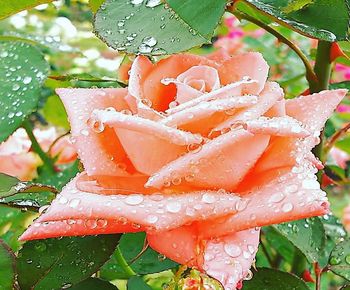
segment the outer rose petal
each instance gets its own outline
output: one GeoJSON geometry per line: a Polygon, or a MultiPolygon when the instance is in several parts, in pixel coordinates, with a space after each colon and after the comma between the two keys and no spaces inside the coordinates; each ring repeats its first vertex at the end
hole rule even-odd
{"type": "Polygon", "coordinates": [[[305,124],[310,130],[315,131],[320,131],[324,125],[326,121],[346,94],[348,90],[342,89],[337,89],[339,90],[325,91],[306,96],[301,96],[297,98],[286,101],[286,109],[287,115],[291,116],[305,124]]]}
{"type": "Polygon", "coordinates": [[[269,141],[269,136],[265,135],[254,135],[242,129],[233,130],[214,139],[203,145],[199,152],[190,152],[174,161],[167,164],[158,172],[151,176],[146,185],[152,187],[161,188],[167,180],[172,180],[172,178],[180,178],[192,185],[208,188],[232,190],[236,187],[252,167],[264,151],[269,141]]]}
{"type": "Polygon", "coordinates": [[[234,56],[230,59],[224,62],[219,68],[219,74],[221,83],[225,85],[242,80],[243,77],[249,77],[254,80],[257,80],[259,84],[259,89],[258,94],[264,87],[265,83],[267,79],[269,67],[268,65],[260,53],[252,52],[241,54],[234,56]]]}
{"type": "Polygon", "coordinates": [[[198,144],[202,142],[202,138],[193,134],[163,125],[159,123],[136,116],[123,114],[118,112],[104,111],[100,111],[94,110],[94,117],[105,125],[113,128],[132,163],[139,172],[150,175],[169,162],[177,158],[182,154],[187,151],[187,145],[192,144],[198,144]],[[140,150],[140,142],[142,142],[142,150],[140,150]]]}
{"type": "Polygon", "coordinates": [[[218,238],[207,240],[202,240],[198,234],[198,227],[193,226],[185,226],[169,231],[153,234],[148,234],[147,239],[151,247],[175,261],[179,263],[197,267],[205,271],[211,276],[219,280],[225,287],[225,289],[235,289],[237,283],[245,277],[253,261],[258,247],[259,239],[259,230],[251,229],[235,233],[218,238]]]}
{"type": "MultiPolygon", "coordinates": [[[[117,227],[113,222],[113,229],[116,233],[125,231],[126,223],[141,230],[154,231],[162,231],[171,229],[196,221],[206,219],[213,219],[225,215],[229,212],[235,212],[236,204],[241,199],[234,195],[211,191],[196,191],[173,194],[170,193],[166,194],[161,193],[148,195],[136,194],[99,195],[78,190],[76,186],[77,177],[64,187],[61,194],[53,201],[49,209],[42,215],[38,219],[23,235],[21,239],[33,239],[56,236],[61,233],[63,235],[69,231],[68,226],[70,220],[94,221],[104,225],[104,228],[108,228],[108,221],[119,220],[122,226],[119,231],[117,227]],[[46,231],[44,224],[53,221],[66,221],[66,225],[60,224],[60,228],[56,228],[55,232],[46,231]]],[[[83,223],[76,234],[83,235],[94,234],[90,227],[83,223]]],[[[92,229],[97,226],[93,225],[92,229]]]]}
{"type": "Polygon", "coordinates": [[[129,164],[124,151],[113,129],[107,128],[101,133],[96,132],[87,124],[93,110],[96,109],[103,109],[112,107],[118,110],[128,109],[128,105],[125,103],[124,98],[127,93],[127,89],[56,89],[57,93],[61,98],[66,108],[71,126],[72,137],[75,141],[74,145],[76,146],[79,156],[82,161],[87,172],[91,175],[127,175],[127,173],[118,167],[119,163],[129,164]]]}
{"type": "Polygon", "coordinates": [[[251,181],[251,187],[240,194],[245,197],[245,202],[238,213],[215,223],[201,222],[199,231],[203,234],[203,238],[207,238],[218,235],[220,233],[229,233],[255,227],[273,224],[325,214],[328,212],[328,205],[326,194],[321,190],[316,178],[315,174],[317,170],[308,162],[305,159],[302,164],[295,166],[290,173],[287,167],[280,172],[276,169],[263,173],[261,177],[257,176],[251,181]],[[271,175],[276,177],[271,180],[271,175]],[[287,174],[282,173],[287,171],[287,174]]]}

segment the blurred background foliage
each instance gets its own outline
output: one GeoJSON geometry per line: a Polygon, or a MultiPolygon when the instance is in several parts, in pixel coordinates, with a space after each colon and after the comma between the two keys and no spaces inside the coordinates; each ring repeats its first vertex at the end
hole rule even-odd
{"type": "MultiPolygon", "coordinates": [[[[45,150],[49,151],[70,131],[64,107],[54,90],[59,87],[119,87],[127,84],[128,72],[132,58],[109,48],[93,33],[93,14],[87,0],[60,0],[23,11],[0,21],[0,41],[19,40],[37,47],[44,55],[50,67],[50,73],[40,91],[40,99],[37,111],[30,116],[30,120],[35,124],[38,139],[49,143],[45,150]]],[[[347,96],[327,124],[325,130],[325,156],[326,165],[322,178],[323,185],[328,194],[334,216],[328,215],[318,220],[304,220],[298,223],[289,223],[283,228],[273,226],[264,228],[255,266],[273,268],[297,274],[305,280],[310,288],[314,288],[314,265],[305,258],[304,246],[297,241],[287,237],[302,228],[318,228],[313,223],[322,222],[327,245],[323,259],[325,264],[332,265],[332,261],[328,261],[329,253],[336,243],[348,236],[340,221],[345,220],[344,210],[350,203],[349,187],[350,181],[350,135],[346,126],[350,121],[350,101],[347,96]]],[[[208,279],[198,272],[181,267],[150,249],[144,250],[144,235],[127,234],[121,238],[119,246],[129,260],[138,260],[131,267],[144,278],[134,277],[128,280],[130,275],[119,268],[116,254],[101,268],[92,268],[93,277],[79,284],[74,285],[63,285],[61,289],[115,289],[113,284],[124,290],[128,283],[128,289],[164,289],[164,284],[173,289],[198,289],[189,287],[208,279]],[[134,245],[134,251],[128,251],[126,244],[134,245]],[[111,282],[102,285],[98,278],[111,282]]],[[[231,54],[246,51],[260,51],[270,66],[270,80],[276,81],[284,88],[287,98],[293,98],[305,92],[308,88],[304,65],[294,51],[261,28],[245,20],[240,21],[229,13],[225,13],[213,37],[213,44],[191,49],[191,53],[206,54],[213,52],[219,48],[226,48],[231,54]]],[[[49,189],[38,192],[22,192],[18,195],[9,196],[4,194],[18,182],[11,185],[0,185],[0,238],[15,252],[19,251],[21,244],[17,239],[39,212],[43,211],[54,196],[49,189]]],[[[53,186],[59,189],[80,170],[76,155],[71,153],[72,158],[55,166],[55,172],[44,169],[39,159],[25,176],[16,176],[21,179],[29,180],[53,186]]],[[[338,43],[345,54],[334,61],[331,80],[332,87],[349,87],[350,75],[350,61],[346,56],[350,56],[350,43],[342,41],[338,43]]],[[[317,41],[301,35],[285,27],[272,23],[273,28],[298,45],[311,62],[315,59],[317,41]]],[[[322,278],[322,289],[338,289],[347,283],[345,279],[328,271],[322,278]]],[[[34,154],[29,146],[21,144],[21,151],[8,153],[3,142],[0,146],[0,159],[10,155],[22,155],[34,154]]],[[[254,278],[243,289],[254,289],[254,278]]],[[[214,281],[209,281],[210,289],[220,288],[214,281]]],[[[0,251],[0,259],[13,259],[0,251]]],[[[28,259],[23,262],[34,266],[32,259],[28,259]]],[[[16,134],[23,136],[27,138],[24,131],[16,134]]],[[[164,56],[153,56],[155,61],[164,56]]],[[[39,247],[50,247],[43,242],[39,247]]],[[[3,280],[0,284],[0,289],[10,289],[2,286],[3,280]]],[[[73,240],[66,243],[79,243],[73,240]]]]}

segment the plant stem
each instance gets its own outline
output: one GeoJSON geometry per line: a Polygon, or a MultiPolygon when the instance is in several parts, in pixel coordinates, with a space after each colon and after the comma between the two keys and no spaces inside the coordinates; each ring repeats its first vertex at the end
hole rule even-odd
{"type": "Polygon", "coordinates": [[[331,64],[330,57],[331,47],[332,43],[330,42],[320,40],[318,43],[317,50],[316,59],[314,67],[314,71],[317,77],[317,81],[315,82],[313,81],[309,82],[310,87],[310,91],[311,93],[315,93],[328,89],[331,72],[331,64]]]}
{"type": "Polygon", "coordinates": [[[118,263],[124,271],[129,277],[136,275],[136,274],[130,266],[129,266],[121,252],[119,247],[118,245],[115,251],[115,256],[118,263]]]}
{"type": "Polygon", "coordinates": [[[314,264],[314,269],[316,277],[315,290],[321,290],[321,281],[322,269],[320,269],[319,265],[316,261],[314,264]]]}
{"type": "MultiPolygon", "coordinates": [[[[331,64],[330,57],[331,47],[332,43],[330,42],[320,40],[318,43],[316,58],[314,69],[317,77],[317,81],[310,80],[308,79],[310,89],[310,93],[316,93],[329,88],[329,82],[331,74],[331,64]]],[[[319,158],[320,161],[324,162],[323,149],[323,134],[321,131],[320,138],[320,143],[314,147],[313,152],[315,156],[319,158]]],[[[320,178],[320,174],[318,177],[320,178]]]]}
{"type": "Polygon", "coordinates": [[[35,136],[34,135],[32,130],[33,130],[32,126],[28,120],[25,120],[22,124],[22,126],[25,130],[31,142],[31,146],[34,152],[36,152],[39,156],[43,162],[45,167],[49,170],[53,172],[55,172],[54,168],[54,164],[52,159],[43,151],[35,136]]]}
{"type": "Polygon", "coordinates": [[[312,81],[316,82],[317,81],[317,77],[312,67],[307,58],[298,46],[297,46],[291,41],[274,29],[266,24],[255,18],[243,13],[235,11],[231,11],[234,15],[242,19],[248,20],[249,21],[264,29],[273,35],[282,42],[289,46],[299,57],[302,61],[305,67],[306,71],[306,76],[308,80],[308,81],[312,81]]]}

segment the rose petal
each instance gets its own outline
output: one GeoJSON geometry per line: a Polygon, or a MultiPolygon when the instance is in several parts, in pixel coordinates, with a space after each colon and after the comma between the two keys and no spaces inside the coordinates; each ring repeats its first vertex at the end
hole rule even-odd
{"type": "Polygon", "coordinates": [[[182,179],[192,185],[215,189],[222,188],[228,190],[234,189],[252,167],[264,151],[269,141],[269,136],[263,135],[254,135],[242,129],[233,130],[214,139],[205,144],[201,147],[199,152],[192,151],[167,164],[158,172],[151,176],[145,186],[161,188],[167,180],[172,180],[173,178],[182,179]]]}
{"type": "Polygon", "coordinates": [[[257,80],[259,84],[257,93],[260,93],[264,87],[265,83],[267,79],[269,67],[268,65],[260,53],[254,52],[249,52],[247,53],[241,54],[233,56],[232,58],[224,62],[218,69],[221,82],[224,85],[232,83],[239,81],[243,79],[243,77],[248,77],[254,80],[257,80]]]}
{"type": "Polygon", "coordinates": [[[171,127],[175,126],[184,130],[195,133],[199,133],[203,136],[208,134],[208,132],[214,128],[217,124],[230,117],[231,112],[234,109],[238,109],[254,105],[258,101],[256,96],[247,95],[247,96],[224,98],[226,99],[219,99],[208,102],[203,102],[173,114],[159,121],[161,123],[171,127]]]}
{"type": "MultiPolygon", "coordinates": [[[[290,172],[287,167],[279,172],[275,169],[261,174],[250,179],[251,185],[246,192],[241,192],[240,195],[244,196],[244,204],[239,205],[237,214],[231,216],[218,223],[201,222],[199,231],[203,234],[203,238],[207,238],[224,233],[230,233],[243,230],[250,228],[263,226],[326,214],[328,211],[328,202],[326,197],[326,193],[321,190],[315,175],[317,171],[310,163],[305,160],[301,164],[294,166],[290,172]]],[[[243,181],[247,183],[250,181],[243,181]]]]}
{"type": "Polygon", "coordinates": [[[325,91],[306,96],[301,96],[297,98],[286,101],[286,111],[288,115],[298,120],[306,125],[310,130],[315,131],[320,131],[324,125],[326,121],[346,94],[348,90],[342,89],[337,89],[339,90],[325,91]]]}
{"type": "Polygon", "coordinates": [[[231,97],[241,96],[245,94],[251,94],[255,95],[256,90],[257,86],[257,82],[253,80],[243,80],[238,82],[227,85],[221,88],[206,94],[204,94],[196,98],[181,104],[173,108],[171,108],[166,111],[169,115],[194,106],[204,102],[212,101],[216,99],[222,99],[226,98],[231,97]]]}
{"type": "Polygon", "coordinates": [[[151,108],[151,100],[146,98],[143,94],[141,83],[142,81],[148,74],[152,70],[153,64],[147,57],[143,56],[137,56],[133,63],[130,70],[130,74],[128,90],[129,94],[125,99],[134,113],[136,113],[140,116],[148,119],[155,120],[161,119],[162,117],[159,113],[151,108]]]}
{"type": "Polygon", "coordinates": [[[303,137],[310,135],[310,132],[302,127],[302,124],[295,119],[287,116],[285,117],[276,117],[270,118],[264,117],[260,117],[256,119],[245,122],[245,129],[254,134],[266,134],[276,136],[303,137]]]}
{"type": "Polygon", "coordinates": [[[198,234],[198,228],[194,225],[189,226],[185,226],[169,231],[153,234],[148,234],[147,239],[150,246],[154,249],[177,262],[192,267],[196,267],[207,272],[207,274],[218,280],[228,289],[235,289],[237,283],[245,277],[255,257],[259,242],[259,230],[251,229],[235,233],[219,238],[207,240],[203,240],[198,234]]]}
{"type": "Polygon", "coordinates": [[[219,131],[226,128],[230,128],[235,122],[240,121],[246,121],[255,119],[261,116],[265,113],[279,100],[283,97],[283,91],[277,83],[271,82],[266,82],[264,89],[259,96],[257,104],[246,109],[240,111],[232,116],[227,120],[217,126],[215,130],[219,131]]]}
{"type": "MultiPolygon", "coordinates": [[[[164,194],[161,192],[148,195],[137,194],[139,193],[124,195],[120,194],[114,195],[99,195],[87,192],[80,191],[76,186],[78,176],[65,186],[61,193],[52,203],[49,209],[37,219],[36,223],[70,220],[119,220],[137,227],[141,230],[145,229],[149,231],[162,231],[171,229],[196,221],[206,219],[211,219],[225,215],[229,212],[235,212],[236,204],[241,198],[230,194],[224,194],[214,191],[196,191],[172,194],[164,194]]],[[[88,227],[80,229],[79,233],[91,234],[88,227]]],[[[31,239],[31,235],[24,235],[24,239],[31,239]]],[[[50,233],[46,232],[48,238],[50,233]]],[[[121,232],[115,228],[117,232],[121,232]]]]}
{"type": "Polygon", "coordinates": [[[165,78],[175,78],[179,75],[187,70],[191,67],[197,65],[207,65],[215,67],[217,66],[215,62],[209,60],[204,57],[196,55],[188,54],[178,54],[161,60],[155,64],[152,70],[148,74],[142,81],[142,89],[144,97],[149,98],[152,102],[152,106],[155,110],[160,111],[165,111],[169,106],[170,102],[174,101],[176,93],[176,89],[175,85],[164,86],[160,81],[165,78]]]}
{"type": "Polygon", "coordinates": [[[88,121],[94,109],[104,109],[110,107],[120,110],[128,109],[128,106],[124,100],[127,90],[125,89],[57,89],[56,91],[62,100],[67,111],[71,127],[72,141],[78,150],[78,154],[87,172],[91,175],[103,175],[107,174],[112,175],[127,175],[126,171],[121,169],[117,166],[120,162],[128,164],[130,172],[132,165],[128,162],[124,151],[114,131],[110,128],[106,128],[102,132],[98,133],[88,125],[88,121]]]}
{"type": "Polygon", "coordinates": [[[95,110],[93,115],[96,120],[100,120],[101,123],[114,129],[129,158],[137,170],[145,174],[152,174],[166,164],[178,157],[186,151],[187,145],[192,144],[198,144],[202,142],[202,138],[191,133],[172,128],[153,121],[141,118],[134,115],[127,115],[117,112],[109,111],[95,110]],[[140,141],[142,145],[142,150],[140,150],[140,141]]]}

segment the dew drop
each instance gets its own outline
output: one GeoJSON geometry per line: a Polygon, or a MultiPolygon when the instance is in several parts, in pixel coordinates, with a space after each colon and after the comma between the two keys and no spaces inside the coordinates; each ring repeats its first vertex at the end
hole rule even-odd
{"type": "Polygon", "coordinates": [[[241,253],[242,252],[240,247],[236,245],[232,244],[225,244],[224,247],[224,251],[230,256],[234,258],[239,256],[241,253]]]}
{"type": "Polygon", "coordinates": [[[168,212],[173,213],[178,213],[181,209],[182,206],[181,205],[179,202],[171,202],[166,205],[166,210],[167,208],[168,212]]]}
{"type": "Polygon", "coordinates": [[[131,194],[133,195],[129,195],[125,200],[125,203],[131,205],[138,205],[138,204],[142,203],[143,200],[143,196],[141,195],[135,194],[131,194]]]}

